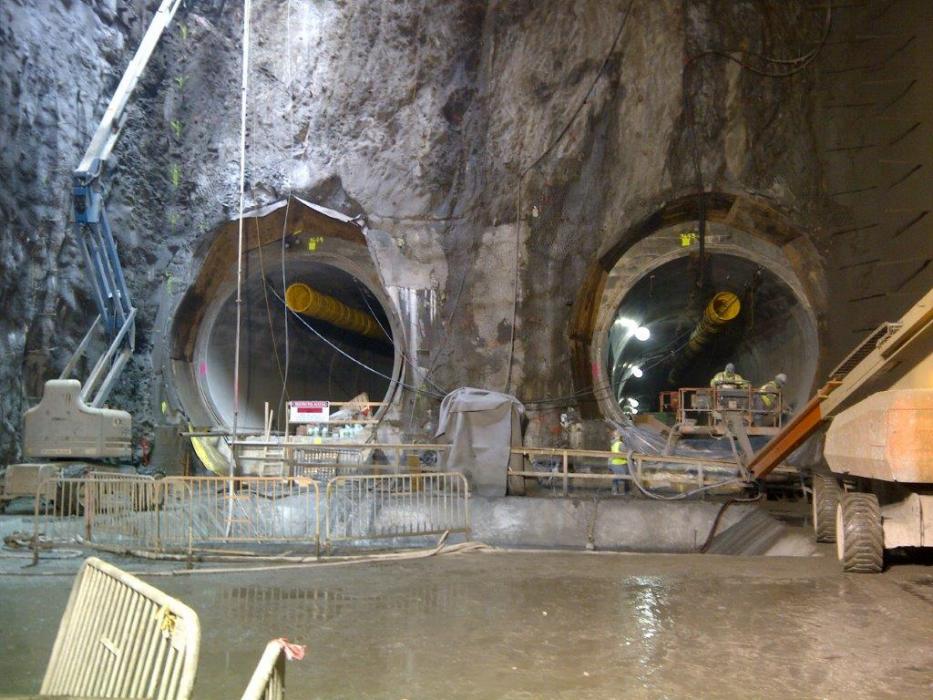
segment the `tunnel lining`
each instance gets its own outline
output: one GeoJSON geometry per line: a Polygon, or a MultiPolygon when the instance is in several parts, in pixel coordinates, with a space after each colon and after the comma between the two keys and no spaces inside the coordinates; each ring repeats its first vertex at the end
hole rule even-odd
{"type": "Polygon", "coordinates": [[[785,398],[797,406],[806,401],[814,367],[812,319],[791,287],[769,267],[747,257],[715,251],[708,251],[706,286],[701,293],[695,288],[696,256],[681,255],[645,272],[625,293],[609,330],[607,371],[614,400],[624,396],[636,401],[641,410],[656,410],[658,393],[685,387],[703,387],[728,362],[734,362],[738,373],[758,387],[780,372],[789,377],[785,398]],[[726,320],[707,334],[699,345],[688,346],[688,338],[716,298],[730,306],[719,308],[726,320]],[[620,323],[633,319],[650,330],[650,337],[639,339],[620,323]],[[631,376],[631,367],[638,367],[640,375],[631,376]]]}
{"type": "MultiPolygon", "coordinates": [[[[822,332],[828,307],[828,293],[822,259],[810,240],[784,216],[767,203],[751,196],[720,191],[680,195],[658,204],[656,209],[645,208],[643,216],[626,225],[590,265],[577,294],[568,331],[570,350],[572,386],[579,397],[577,407],[582,417],[589,419],[599,419],[605,416],[596,399],[599,355],[593,351],[599,335],[595,330],[610,272],[616,263],[632,245],[663,228],[695,222],[702,216],[708,222],[725,224],[787,251],[791,259],[791,269],[795,271],[818,322],[819,340],[823,341],[822,332]]],[[[825,345],[821,344],[820,350],[822,358],[825,345]]]]}
{"type": "MultiPolygon", "coordinates": [[[[283,235],[293,244],[311,237],[338,244],[348,260],[363,258],[368,265],[372,266],[366,239],[356,220],[294,196],[287,200],[281,200],[248,213],[245,218],[244,252],[248,254],[259,247],[281,242],[283,235]]],[[[195,257],[199,260],[197,273],[173,313],[171,355],[173,359],[191,362],[198,328],[205,312],[206,303],[215,298],[219,286],[229,279],[230,271],[235,269],[238,250],[238,219],[231,219],[222,223],[202,240],[195,257]]]]}
{"type": "MultiPolygon", "coordinates": [[[[394,343],[398,333],[392,327],[385,304],[366,282],[364,272],[351,262],[338,256],[323,254],[309,259],[300,251],[286,256],[287,282],[316,280],[321,292],[334,292],[334,284],[358,284],[374,297],[380,318],[392,338],[391,343],[377,343],[313,318],[289,316],[289,344],[291,359],[288,375],[289,399],[347,401],[365,390],[371,402],[391,399],[393,383],[364,369],[318,339],[305,323],[360,362],[390,377],[397,377],[398,353],[394,343]],[[374,352],[373,346],[379,347],[385,354],[374,352]],[[302,387],[305,392],[296,394],[294,389],[302,387]],[[347,370],[355,373],[354,379],[347,376],[347,370]]],[[[278,398],[281,392],[281,371],[272,354],[277,347],[280,363],[284,361],[284,336],[279,325],[284,316],[281,304],[268,289],[268,310],[261,292],[261,272],[251,266],[244,285],[243,345],[240,371],[241,425],[253,430],[263,423],[259,418],[264,393],[278,412],[278,398]],[[277,337],[278,345],[274,346],[270,335],[277,337]]],[[[234,279],[219,289],[198,331],[194,354],[197,386],[202,401],[219,424],[230,424],[232,417],[232,324],[236,287],[234,279]]],[[[271,284],[281,298],[279,261],[275,259],[271,284]]],[[[342,298],[352,297],[355,291],[343,289],[342,298]]]]}
{"type": "MultiPolygon", "coordinates": [[[[286,264],[292,269],[303,264],[319,264],[329,266],[355,278],[382,310],[394,346],[392,360],[384,373],[390,377],[385,395],[370,396],[370,400],[384,402],[374,417],[381,418],[397,398],[403,358],[405,337],[393,302],[384,289],[360,225],[354,220],[294,197],[290,207],[283,201],[254,212],[248,217],[245,239],[247,280],[262,267],[273,282],[281,279],[281,252],[284,246],[286,264]]],[[[169,395],[177,402],[191,424],[202,426],[230,426],[229,412],[219,408],[206,382],[201,362],[208,354],[207,346],[212,329],[223,306],[236,290],[236,237],[236,221],[221,224],[202,245],[200,266],[190,286],[174,310],[168,346],[171,350],[169,373],[171,378],[169,395]]],[[[279,303],[271,296],[270,305],[279,303]]],[[[330,328],[339,335],[342,330],[330,328]]]]}
{"type": "MultiPolygon", "coordinates": [[[[697,223],[688,220],[658,230],[636,242],[621,255],[606,275],[599,299],[590,348],[590,358],[594,385],[605,389],[595,392],[598,411],[604,416],[616,420],[622,419],[623,415],[611,391],[605,391],[606,387],[613,387],[608,371],[609,357],[609,329],[626,297],[642,279],[672,262],[688,256],[697,249],[683,246],[680,233],[697,228],[697,223]]],[[[802,346],[814,349],[799,376],[793,379],[793,387],[787,392],[798,401],[809,396],[815,375],[819,344],[816,314],[792,265],[780,247],[762,238],[721,223],[708,223],[706,246],[709,255],[727,255],[745,259],[766,269],[788,287],[799,307],[802,321],[802,346]]]]}

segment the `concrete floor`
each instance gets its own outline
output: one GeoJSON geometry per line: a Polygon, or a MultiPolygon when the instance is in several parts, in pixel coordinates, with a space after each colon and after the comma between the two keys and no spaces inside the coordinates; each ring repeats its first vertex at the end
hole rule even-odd
{"type": "MultiPolygon", "coordinates": [[[[421,560],[270,573],[191,577],[153,577],[148,580],[191,605],[200,614],[203,638],[196,698],[238,698],[267,640],[281,635],[310,647],[305,660],[287,665],[290,698],[656,698],[660,697],[853,698],[929,698],[933,693],[933,576],[928,566],[896,566],[879,576],[842,575],[828,547],[817,557],[728,557],[705,555],[637,555],[563,552],[537,553],[474,553],[421,560]]],[[[0,576],[0,692],[36,692],[72,579],[67,576],[0,576]]],[[[41,563],[42,571],[74,570],[79,560],[41,563]]],[[[17,572],[23,561],[5,559],[0,571],[17,572]]],[[[138,570],[145,566],[124,560],[123,567],[138,570]]]]}

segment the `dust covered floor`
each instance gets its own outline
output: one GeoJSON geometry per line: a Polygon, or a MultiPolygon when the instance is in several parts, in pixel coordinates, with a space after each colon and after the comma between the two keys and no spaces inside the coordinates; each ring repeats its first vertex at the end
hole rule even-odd
{"type": "MultiPolygon", "coordinates": [[[[200,615],[203,637],[196,698],[236,698],[241,694],[267,640],[282,636],[309,646],[305,660],[287,664],[287,684],[291,698],[735,698],[927,698],[933,696],[933,576],[928,566],[896,566],[879,576],[842,575],[829,549],[821,547],[818,558],[757,558],[692,555],[636,555],[569,553],[474,553],[411,561],[268,573],[148,578],[150,582],[191,605],[200,615]]],[[[36,692],[72,578],[0,576],[0,693],[36,692]]],[[[3,561],[2,571],[18,571],[22,562],[3,561]]],[[[118,564],[134,571],[147,566],[126,559],[118,564]]],[[[42,563],[43,571],[66,564],[42,563]]]]}

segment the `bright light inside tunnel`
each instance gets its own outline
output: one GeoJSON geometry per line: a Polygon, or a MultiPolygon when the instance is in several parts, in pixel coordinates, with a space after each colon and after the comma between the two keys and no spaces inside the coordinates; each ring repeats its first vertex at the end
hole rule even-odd
{"type": "Polygon", "coordinates": [[[777,273],[750,259],[722,253],[710,253],[703,289],[697,289],[696,257],[682,256],[656,267],[635,282],[622,298],[609,329],[607,366],[613,395],[621,409],[657,410],[660,392],[687,387],[708,387],[711,378],[729,362],[735,363],[737,372],[757,388],[782,371],[790,377],[785,392],[786,400],[799,406],[808,391],[816,365],[815,324],[790,286],[777,273]],[[708,305],[716,299],[716,313],[728,319],[714,334],[697,344],[694,333],[708,305]]]}

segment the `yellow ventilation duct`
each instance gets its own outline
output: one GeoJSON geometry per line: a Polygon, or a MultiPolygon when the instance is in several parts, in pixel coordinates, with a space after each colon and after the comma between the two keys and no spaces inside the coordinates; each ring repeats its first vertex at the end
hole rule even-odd
{"type": "Polygon", "coordinates": [[[692,333],[684,350],[678,357],[668,376],[668,381],[673,384],[678,383],[680,371],[694,358],[705,350],[711,343],[715,336],[721,332],[727,324],[736,318],[741,310],[741,303],[739,297],[732,292],[724,291],[714,295],[705,308],[703,316],[692,333]]]}
{"type": "Polygon", "coordinates": [[[388,340],[374,317],[361,311],[347,306],[335,298],[317,291],[303,283],[293,283],[286,288],[285,299],[287,307],[295,312],[371,338],[388,340]]]}
{"type": "Polygon", "coordinates": [[[698,354],[722,328],[726,324],[737,316],[741,309],[741,303],[736,294],[727,291],[717,293],[706,306],[703,317],[691,335],[688,344],[688,351],[693,355],[698,354]]]}

